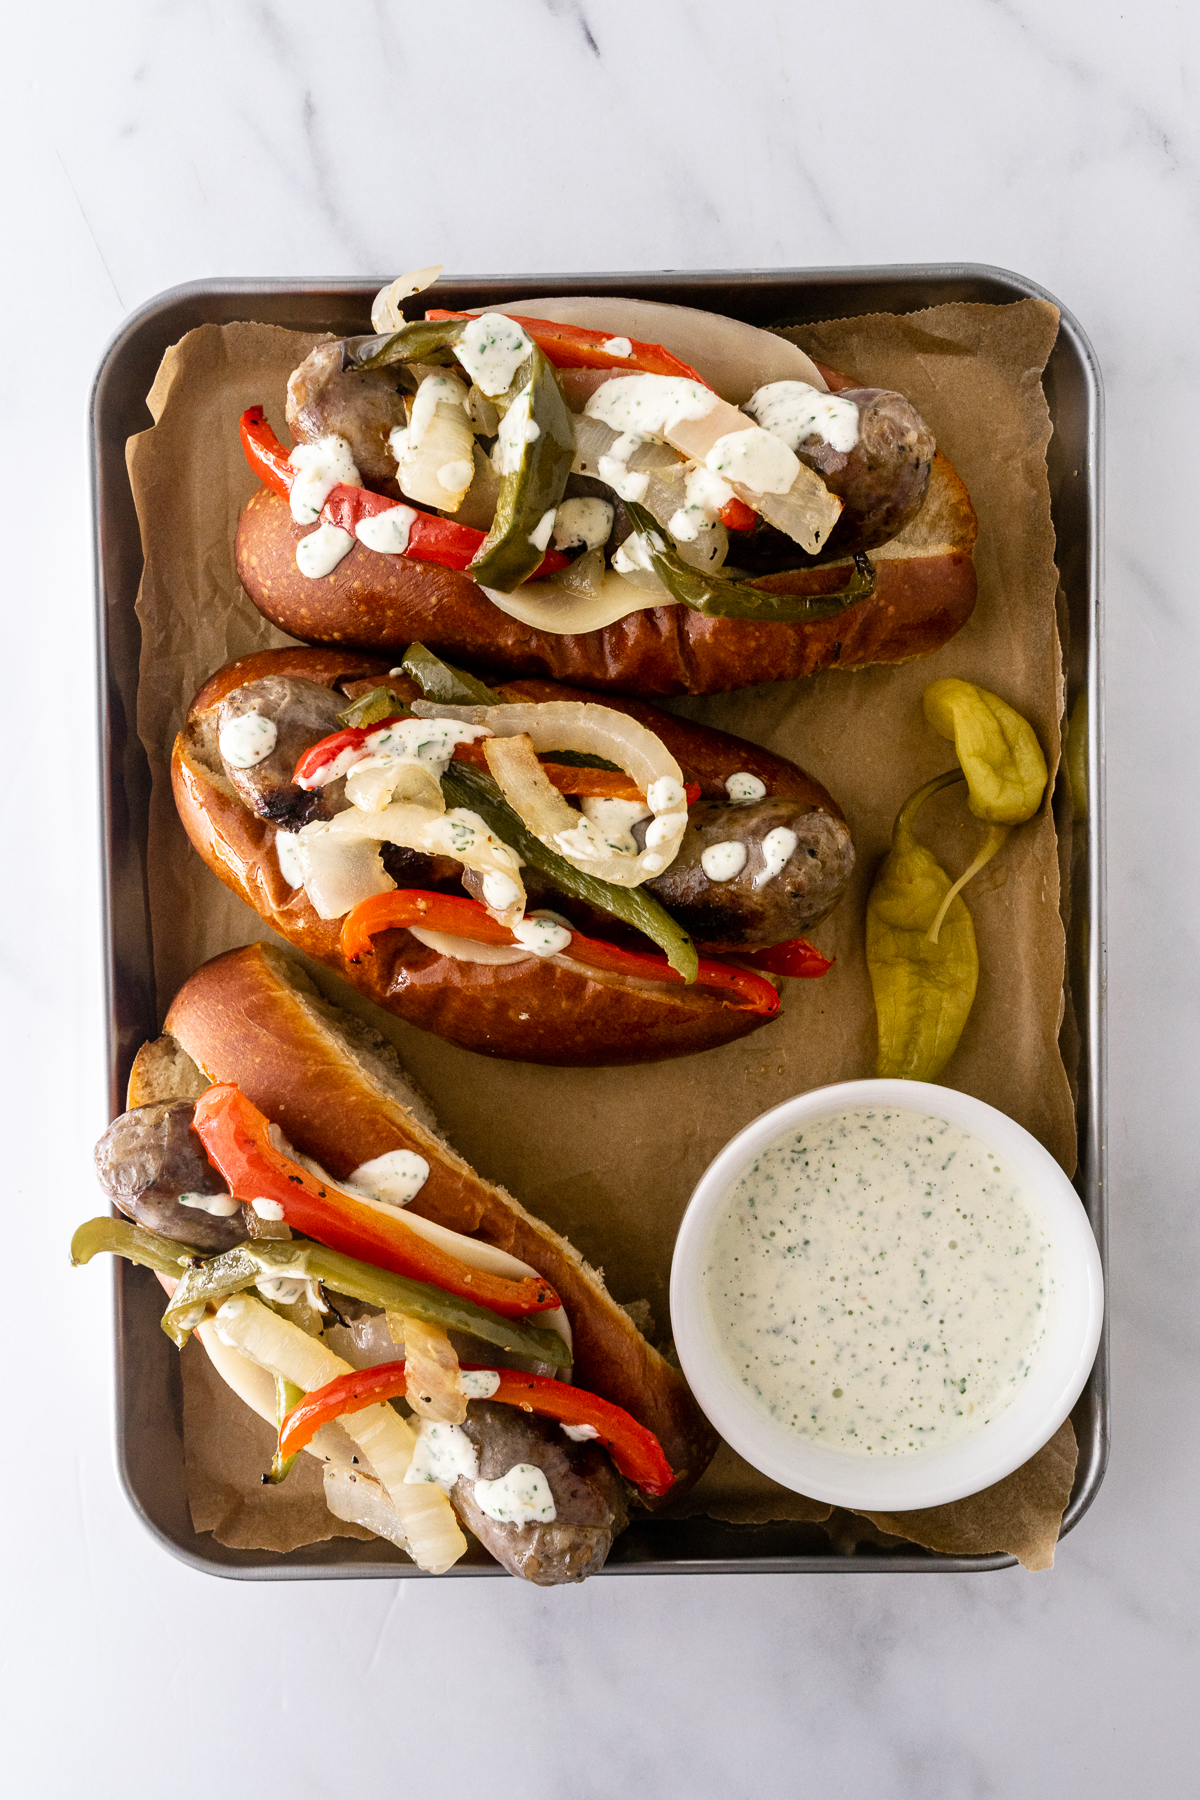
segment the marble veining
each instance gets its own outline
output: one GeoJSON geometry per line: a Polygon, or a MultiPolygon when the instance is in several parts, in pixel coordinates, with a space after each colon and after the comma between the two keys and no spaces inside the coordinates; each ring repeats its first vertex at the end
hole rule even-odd
{"type": "Polygon", "coordinates": [[[119,9],[66,1],[6,19],[4,364],[7,817],[0,1052],[8,1122],[7,1301],[9,1472],[0,1505],[6,1560],[5,1760],[17,1790],[48,1796],[257,1791],[280,1775],[300,1794],[326,1794],[338,1780],[391,1792],[437,1780],[450,1741],[495,1797],[796,1795],[1093,1800],[1189,1791],[1196,1675],[1200,1207],[1192,1131],[1200,1047],[1200,849],[1193,776],[1200,740],[1191,401],[1199,403],[1200,25],[1189,7],[997,0],[817,8],[707,0],[464,0],[448,11],[397,4],[214,6],[210,0],[127,0],[119,9]],[[1106,373],[1108,416],[1108,721],[1114,1451],[1103,1492],[1048,1576],[608,1579],[550,1595],[505,1582],[240,1584],[194,1574],[156,1546],[123,1500],[110,1457],[109,1283],[66,1268],[67,1234],[94,1206],[89,1147],[103,1124],[86,399],[98,356],[125,314],[167,286],[208,275],[379,275],[435,260],[461,272],[978,261],[1021,270],[1063,298],[1090,333],[1106,373]]]}

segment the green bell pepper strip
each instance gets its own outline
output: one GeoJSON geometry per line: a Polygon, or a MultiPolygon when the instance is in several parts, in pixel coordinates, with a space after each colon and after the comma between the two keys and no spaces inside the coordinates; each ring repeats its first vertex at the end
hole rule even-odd
{"type": "Polygon", "coordinates": [[[343,343],[343,371],[367,370],[398,364],[422,363],[445,367],[455,361],[453,348],[465,331],[468,320],[408,321],[395,332],[348,338],[343,343]]]}
{"type": "Polygon", "coordinates": [[[196,1306],[218,1305],[230,1295],[255,1284],[259,1277],[308,1277],[340,1293],[390,1311],[403,1311],[429,1324],[464,1333],[507,1350],[562,1367],[571,1361],[571,1354],[559,1332],[509,1319],[436,1287],[385,1271],[308,1240],[295,1238],[289,1242],[262,1240],[246,1243],[186,1274],[163,1317],[163,1329],[178,1342],[184,1341],[191,1327],[184,1322],[196,1306]]]}
{"type": "MultiPolygon", "coordinates": [[[[282,1431],[284,1422],[288,1415],[305,1397],[305,1391],[277,1372],[274,1375],[276,1410],[277,1440],[282,1431]]],[[[284,1480],[291,1469],[299,1452],[294,1451],[285,1456],[277,1441],[269,1474],[263,1477],[264,1484],[278,1484],[284,1480]]]]}
{"type": "Polygon", "coordinates": [[[418,641],[409,646],[399,665],[403,672],[417,683],[426,699],[442,704],[481,705],[497,705],[502,703],[500,695],[469,674],[443,661],[418,641]]]}
{"type": "Polygon", "coordinates": [[[202,1260],[201,1253],[185,1245],[148,1231],[127,1220],[103,1216],[92,1219],[79,1227],[72,1238],[70,1254],[72,1266],[86,1265],[96,1254],[104,1252],[118,1255],[177,1281],[185,1270],[202,1260]]]}
{"type": "Polygon", "coordinates": [[[861,553],[854,556],[855,571],[845,586],[835,592],[811,596],[778,594],[729,577],[700,571],[686,564],[664,536],[651,513],[638,504],[625,501],[625,506],[645,545],[654,570],[673,599],[707,616],[771,623],[811,623],[834,617],[875,593],[876,571],[868,556],[861,553]]]}
{"type": "Polygon", "coordinates": [[[206,1261],[194,1250],[122,1220],[101,1217],[79,1227],[71,1243],[72,1263],[84,1264],[101,1251],[123,1256],[179,1282],[162,1318],[163,1331],[181,1348],[209,1306],[217,1306],[232,1294],[254,1285],[259,1278],[308,1278],[366,1303],[411,1314],[427,1323],[470,1335],[499,1348],[560,1367],[570,1364],[571,1352],[559,1332],[510,1320],[431,1285],[401,1277],[305,1239],[254,1240],[206,1261]]]}
{"type": "Polygon", "coordinates": [[[391,689],[380,685],[361,696],[337,715],[342,726],[348,729],[368,728],[389,719],[404,715],[408,710],[391,689]]]}
{"type": "Polygon", "coordinates": [[[961,897],[950,898],[951,881],[930,852],[912,834],[916,813],[932,795],[964,778],[957,768],[928,782],[907,800],[896,818],[889,852],[873,882],[866,909],[866,958],[875,1001],[878,1031],[876,1076],[935,1081],[957,1045],[973,1003],[978,979],[978,954],[971,915],[961,897]],[[943,930],[937,940],[930,936],[932,924],[944,906],[943,930]]]}
{"type": "Polygon", "coordinates": [[[505,800],[494,777],[465,763],[453,763],[441,780],[448,804],[478,812],[490,829],[559,890],[600,909],[643,933],[663,951],[669,964],[689,984],[697,979],[699,958],[692,941],[655,898],[640,888],[623,888],[584,873],[539,841],[505,800]]]}
{"type": "Polygon", "coordinates": [[[561,502],[575,453],[575,425],[550,362],[536,346],[532,350],[530,376],[500,425],[500,444],[505,443],[506,427],[515,418],[519,453],[518,465],[503,475],[492,527],[465,571],[481,585],[508,593],[527,580],[541,564],[546,549],[532,540],[547,512],[553,512],[561,502]]]}

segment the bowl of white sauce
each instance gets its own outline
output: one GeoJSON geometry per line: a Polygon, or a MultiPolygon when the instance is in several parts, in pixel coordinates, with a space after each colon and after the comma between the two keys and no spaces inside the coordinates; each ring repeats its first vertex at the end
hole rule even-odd
{"type": "Polygon", "coordinates": [[[1024,1128],[981,1100],[934,1084],[868,1079],[813,1091],[773,1109],[733,1138],[705,1173],[689,1202],[674,1252],[670,1295],[675,1347],[696,1399],[721,1434],[744,1459],[780,1484],[822,1502],[877,1511],[905,1511],[940,1505],[980,1491],[1018,1468],[1055,1434],[1081,1392],[1096,1356],[1103,1314],[1103,1278],[1096,1242],[1081,1202],[1059,1165],[1024,1128]]]}

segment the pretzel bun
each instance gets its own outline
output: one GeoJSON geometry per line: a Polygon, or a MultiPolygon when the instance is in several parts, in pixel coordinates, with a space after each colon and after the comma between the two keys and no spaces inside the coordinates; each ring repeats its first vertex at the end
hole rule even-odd
{"type": "MultiPolygon", "coordinates": [[[[380,933],[371,954],[352,964],[340,950],[341,920],[321,920],[302,888],[292,888],[281,873],[274,845],[277,826],[248,810],[225,775],[217,744],[216,708],[232,689],[268,675],[297,675],[327,686],[372,677],[387,681],[402,699],[416,698],[420,690],[406,678],[389,676],[387,663],[329,649],[289,648],[246,656],[218,671],[198,693],[173,749],[171,768],[176,807],[190,839],[209,869],[287,940],[389,1011],[466,1049],[506,1058],[565,1066],[628,1064],[692,1054],[732,1041],[770,1023],[770,1018],[729,1005],[715,990],[632,980],[606,971],[588,971],[565,955],[500,964],[466,961],[440,954],[401,928],[380,933]]],[[[735,737],[678,719],[636,701],[603,696],[600,702],[628,712],[659,734],[669,750],[711,791],[722,792],[723,776],[742,769],[761,776],[773,792],[842,818],[829,794],[795,765],[735,737]]],[[[518,683],[502,692],[530,699],[594,698],[544,683],[518,683]]]]}
{"type": "Polygon", "coordinates": [[[526,1211],[514,1197],[478,1176],[442,1137],[425,1098],[412,1086],[391,1046],[362,1023],[324,1001],[296,961],[274,945],[259,943],[217,957],[197,970],[177,993],[164,1028],[211,1082],[233,1082],[301,1149],[342,1180],[361,1164],[394,1149],[413,1150],[429,1163],[429,1177],[407,1210],[456,1231],[480,1238],[531,1265],[555,1287],[572,1323],[575,1383],[623,1407],[657,1436],[676,1475],[673,1499],[696,1480],[715,1452],[717,1438],[678,1371],[652,1347],[569,1242],[526,1211]]]}
{"type": "MultiPolygon", "coordinates": [[[[873,595],[830,619],[804,624],[757,623],[705,616],[682,604],[648,607],[585,633],[565,634],[539,629],[505,613],[465,573],[355,545],[329,576],[309,579],[296,566],[296,546],[311,528],[294,523],[287,502],[263,486],[250,498],[237,527],[235,551],[238,576],[254,604],[275,626],[304,641],[398,654],[416,639],[446,659],[647,696],[717,693],[765,681],[797,679],[833,666],[849,668],[908,659],[931,652],[949,640],[971,616],[977,594],[972,554],[978,525],[966,488],[949,461],[937,453],[922,509],[897,537],[872,552],[877,582],[873,595]]],[[[842,563],[760,578],[754,585],[775,593],[818,594],[834,591],[846,581],[849,565],[842,563]]],[[[859,385],[853,378],[816,364],[831,391],[859,385]]]]}

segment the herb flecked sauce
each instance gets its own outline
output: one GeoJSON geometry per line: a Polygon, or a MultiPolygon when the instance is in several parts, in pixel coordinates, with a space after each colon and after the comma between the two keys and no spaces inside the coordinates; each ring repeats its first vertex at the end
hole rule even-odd
{"type": "Polygon", "coordinates": [[[827,1115],[768,1147],[738,1181],[709,1234],[702,1284],[710,1328],[753,1401],[782,1426],[839,1450],[875,1456],[904,1456],[962,1439],[1004,1410],[1026,1378],[1045,1328],[1052,1281],[1038,1208],[1008,1165],[975,1136],[949,1121],[902,1109],[860,1108],[827,1115]]]}

